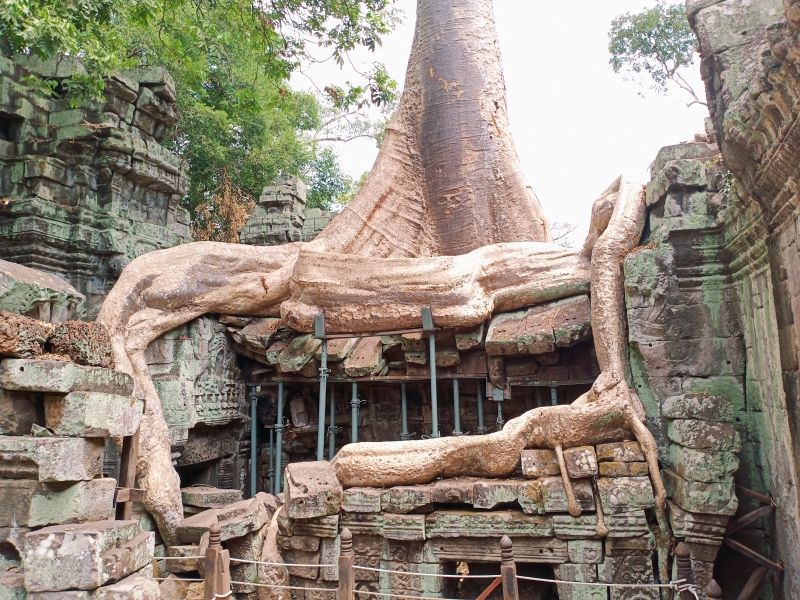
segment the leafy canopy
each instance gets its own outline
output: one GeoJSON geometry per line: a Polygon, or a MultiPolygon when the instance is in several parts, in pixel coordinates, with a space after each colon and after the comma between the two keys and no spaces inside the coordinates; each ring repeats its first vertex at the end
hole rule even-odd
{"type": "Polygon", "coordinates": [[[610,64],[615,73],[625,73],[634,80],[643,75],[649,78],[652,87],[659,93],[667,93],[670,84],[676,85],[692,96],[691,104],[698,103],[703,104],[682,74],[683,69],[693,64],[696,47],[696,39],[688,23],[683,4],[668,4],[663,0],[658,0],[654,6],[637,13],[625,13],[612,20],[609,37],[610,64]]]}
{"type": "Polygon", "coordinates": [[[46,59],[59,54],[81,57],[87,73],[67,82],[67,88],[76,104],[102,98],[103,77],[120,68],[163,64],[175,78],[180,119],[167,143],[188,162],[191,187],[183,203],[192,211],[194,230],[205,238],[230,240],[236,237],[231,230],[232,201],[245,206],[282,172],[307,175],[315,205],[329,207],[351,182],[341,172],[335,154],[318,147],[316,141],[334,109],[350,115],[369,104],[387,107],[394,101],[397,86],[378,63],[361,81],[346,88],[326,86],[324,120],[318,97],[291,91],[287,83],[292,72],[317,59],[313,53],[328,52],[327,58],[343,64],[348,52],[360,46],[374,50],[398,18],[391,0],[177,0],[0,0],[0,52],[27,53],[46,59]]]}

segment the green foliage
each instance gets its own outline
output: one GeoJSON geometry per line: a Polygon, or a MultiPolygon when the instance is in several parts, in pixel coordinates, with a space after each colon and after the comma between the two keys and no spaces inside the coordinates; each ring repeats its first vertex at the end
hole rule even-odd
{"type": "Polygon", "coordinates": [[[330,148],[324,147],[319,151],[306,176],[309,189],[307,196],[307,206],[321,208],[327,210],[334,208],[334,204],[344,204],[350,199],[354,185],[352,179],[342,171],[335,153],[330,148]]]}
{"type": "MultiPolygon", "coordinates": [[[[102,98],[104,76],[123,67],[165,65],[175,79],[180,122],[166,143],[188,162],[191,187],[183,203],[191,210],[196,230],[213,239],[236,238],[225,220],[238,213],[230,207],[237,202],[244,208],[281,173],[309,173],[311,202],[326,208],[349,189],[350,179],[342,173],[333,151],[323,149],[317,156],[316,133],[321,129],[320,106],[315,96],[288,90],[288,77],[305,62],[313,61],[312,50],[324,49],[341,66],[348,52],[360,46],[374,50],[397,20],[392,0],[266,0],[254,4],[249,0],[101,0],[0,0],[0,52],[33,54],[45,60],[57,56],[80,57],[86,71],[63,81],[43,83],[42,92],[67,94],[74,104],[102,98]]],[[[397,85],[377,63],[360,84],[325,88],[336,110],[355,112],[371,103],[383,108],[394,101],[397,85]]]]}
{"type": "Polygon", "coordinates": [[[683,3],[677,4],[668,4],[663,0],[658,0],[654,6],[639,13],[626,13],[617,17],[612,21],[609,37],[610,64],[615,73],[623,72],[635,79],[643,75],[649,78],[651,86],[659,93],[666,93],[671,82],[692,96],[692,103],[702,103],[681,74],[683,69],[693,64],[696,47],[696,39],[687,20],[683,3]]]}

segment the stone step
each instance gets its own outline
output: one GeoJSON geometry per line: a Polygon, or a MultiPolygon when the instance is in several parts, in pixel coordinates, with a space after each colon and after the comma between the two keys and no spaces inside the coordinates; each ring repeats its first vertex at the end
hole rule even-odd
{"type": "Polygon", "coordinates": [[[110,437],[123,437],[132,435],[138,430],[144,407],[143,401],[126,396],[94,392],[72,392],[65,395],[46,395],[44,403],[45,425],[58,436],[95,437],[105,438],[110,437]]]}
{"type": "Polygon", "coordinates": [[[44,483],[33,480],[0,480],[0,506],[5,507],[0,512],[0,526],[12,526],[35,527],[56,524],[75,523],[110,519],[113,515],[113,503],[116,480],[109,478],[102,478],[74,483],[44,483]]]}
{"type": "Polygon", "coordinates": [[[46,482],[74,482],[94,479],[102,473],[104,445],[102,440],[61,437],[34,437],[0,436],[0,479],[30,479],[46,482]]]}
{"type": "Polygon", "coordinates": [[[64,590],[91,590],[119,580],[146,566],[153,559],[154,543],[154,532],[142,532],[138,522],[105,520],[80,524],[51,526],[27,534],[25,541],[26,547],[23,562],[25,569],[25,587],[30,592],[56,592],[64,590]]]}
{"type": "Polygon", "coordinates": [[[64,394],[75,391],[88,391],[129,396],[133,394],[133,380],[130,375],[117,371],[100,367],[89,367],[66,362],[24,359],[7,359],[0,362],[0,387],[11,390],[32,391],[64,394]]]}

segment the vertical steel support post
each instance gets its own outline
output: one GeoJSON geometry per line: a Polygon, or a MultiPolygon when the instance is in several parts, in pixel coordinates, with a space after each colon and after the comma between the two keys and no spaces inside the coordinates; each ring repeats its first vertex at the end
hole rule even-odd
{"type": "Polygon", "coordinates": [[[485,393],[483,389],[482,390],[481,380],[477,380],[476,388],[477,402],[478,428],[478,434],[486,434],[486,429],[484,421],[484,399],[485,393]]]}
{"type": "Polygon", "coordinates": [[[409,438],[408,423],[407,389],[406,387],[406,383],[402,382],[401,385],[401,434],[400,436],[401,440],[405,440],[409,438]]]}
{"type": "Polygon", "coordinates": [[[319,372],[319,392],[318,415],[317,448],[316,460],[320,461],[324,460],[325,438],[325,414],[327,403],[326,399],[328,370],[327,365],[327,341],[325,337],[325,328],[324,315],[322,313],[315,315],[314,324],[314,337],[321,339],[321,360],[319,372]]]}
{"type": "Polygon", "coordinates": [[[358,440],[358,428],[359,408],[360,402],[357,395],[357,383],[352,381],[351,410],[351,442],[356,443],[358,440]]]}
{"type": "Polygon", "coordinates": [[[282,478],[282,441],[284,425],[283,409],[284,399],[284,383],[279,381],[278,386],[277,411],[276,426],[275,425],[276,437],[275,472],[274,494],[277,495],[281,492],[282,478]]]}
{"type": "Polygon", "coordinates": [[[459,380],[455,377],[453,380],[453,397],[454,419],[454,426],[453,435],[462,435],[460,417],[460,399],[459,380]]]}
{"type": "Polygon", "coordinates": [[[250,497],[254,497],[257,492],[257,484],[256,480],[257,474],[257,409],[259,386],[250,385],[249,399],[250,401],[250,491],[250,497]]]}
{"type": "Polygon", "coordinates": [[[274,429],[270,428],[269,431],[269,451],[267,465],[268,463],[267,476],[267,483],[266,488],[269,490],[274,490],[274,454],[275,450],[274,439],[274,429]]]}
{"type": "Polygon", "coordinates": [[[558,398],[557,389],[555,386],[551,386],[550,389],[551,404],[554,406],[558,406],[558,398]]]}
{"type": "Polygon", "coordinates": [[[331,383],[329,405],[329,416],[328,439],[328,459],[332,460],[335,453],[335,439],[336,435],[335,414],[335,386],[331,383]]]}
{"type": "Polygon", "coordinates": [[[430,376],[431,386],[431,412],[432,426],[431,437],[436,438],[440,437],[438,422],[438,403],[436,373],[436,353],[435,330],[431,309],[427,307],[422,309],[421,313],[422,317],[423,330],[428,333],[429,343],[430,376]]]}

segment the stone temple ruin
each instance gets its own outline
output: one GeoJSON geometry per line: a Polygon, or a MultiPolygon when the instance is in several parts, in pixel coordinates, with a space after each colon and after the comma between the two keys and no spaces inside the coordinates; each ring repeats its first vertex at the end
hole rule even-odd
{"type": "MultiPolygon", "coordinates": [[[[710,115],[705,134],[659,151],[644,190],[622,177],[595,201],[590,238],[579,252],[554,248],[543,230],[521,239],[485,223],[486,240],[471,240],[441,225],[456,217],[436,203],[435,183],[428,183],[427,218],[413,194],[396,196],[391,211],[382,198],[393,191],[385,165],[398,140],[411,144],[413,113],[401,106],[376,164],[377,177],[339,218],[307,209],[303,182],[287,177],[265,190],[237,245],[188,244],[188,216],[177,204],[186,187],[185,167],[160,144],[175,115],[173,81],[158,68],[122,73],[108,81],[105,104],[74,110],[23,85],[27,74],[63,78],[81,65],[0,59],[0,445],[0,599],[347,598],[477,598],[500,572],[511,539],[519,598],[640,600],[669,597],[789,599],[800,597],[797,415],[800,275],[797,252],[800,62],[800,3],[769,0],[688,1],[687,16],[698,36],[710,115]],[[221,580],[214,573],[220,547],[231,557],[221,580]],[[395,247],[378,237],[395,226],[395,247]],[[680,593],[668,584],[686,578],[690,586],[680,593]],[[207,585],[231,585],[228,597],[207,585]],[[169,277],[193,284],[176,291],[169,277]]],[[[536,230],[536,197],[520,202],[477,195],[473,217],[527,215],[536,230]]],[[[407,94],[418,86],[413,67],[430,49],[421,44],[410,62],[407,94]]],[[[421,1],[417,28],[430,27],[438,11],[421,1]]],[[[436,142],[420,141],[426,160],[436,160],[436,142]]],[[[486,598],[508,597],[500,586],[486,598]]],[[[407,182],[424,175],[404,171],[407,182]]]]}

